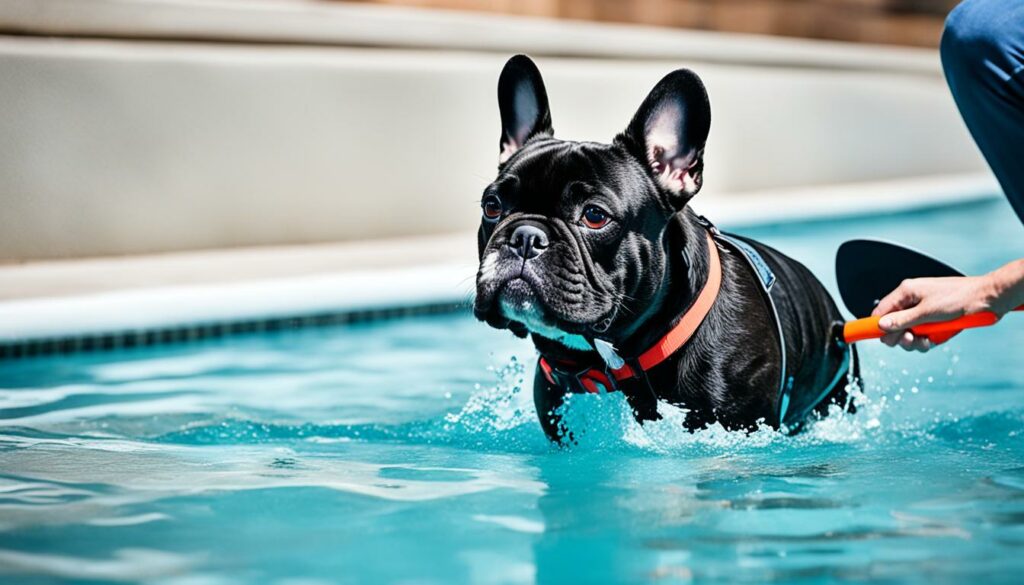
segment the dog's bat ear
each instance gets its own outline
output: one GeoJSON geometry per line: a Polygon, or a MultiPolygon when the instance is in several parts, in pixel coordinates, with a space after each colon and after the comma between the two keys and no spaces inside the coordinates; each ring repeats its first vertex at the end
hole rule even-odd
{"type": "Polygon", "coordinates": [[[657,84],[644,101],[626,129],[616,140],[623,145],[646,166],[659,185],[669,193],[675,206],[680,209],[701,189],[704,149],[710,126],[710,104],[704,85],[695,73],[685,68],[669,73],[657,84]]]}
{"type": "Polygon", "coordinates": [[[553,133],[547,95],[540,72],[532,60],[524,55],[516,55],[509,59],[502,70],[498,84],[498,99],[502,125],[500,145],[499,163],[504,163],[534,135],[541,134],[551,136],[553,133]]]}

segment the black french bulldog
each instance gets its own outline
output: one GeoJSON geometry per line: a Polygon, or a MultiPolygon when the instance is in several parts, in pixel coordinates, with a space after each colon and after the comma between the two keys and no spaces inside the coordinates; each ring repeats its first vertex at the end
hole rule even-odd
{"type": "Polygon", "coordinates": [[[753,429],[761,422],[794,431],[815,411],[822,413],[834,402],[851,409],[844,382],[858,377],[856,354],[834,332],[842,316],[823,286],[803,265],[762,244],[720,232],[686,205],[702,186],[703,155],[710,124],[710,102],[700,78],[690,70],[680,69],[665,76],[649,94],[625,130],[609,144],[555,140],[545,87],[537,67],[526,55],[510,58],[500,75],[498,94],[502,125],[498,176],[483,192],[475,315],[495,328],[506,328],[522,338],[530,334],[540,354],[534,386],[534,398],[541,424],[552,441],[567,437],[557,412],[567,392],[623,391],[639,421],[656,419],[658,399],[685,408],[690,430],[718,422],[729,429],[753,429]]]}

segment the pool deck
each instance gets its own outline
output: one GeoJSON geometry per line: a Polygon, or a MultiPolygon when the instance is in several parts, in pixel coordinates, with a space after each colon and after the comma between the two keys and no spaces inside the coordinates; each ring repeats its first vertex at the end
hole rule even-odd
{"type": "MultiPolygon", "coordinates": [[[[475,234],[469,232],[422,237],[329,244],[244,248],[91,259],[46,261],[0,266],[0,342],[6,343],[117,331],[138,331],[181,325],[374,309],[421,304],[470,301],[477,264],[475,234]]],[[[813,187],[715,197],[695,202],[695,209],[721,225],[733,229],[753,225],[905,211],[990,198],[999,190],[989,174],[932,177],[907,180],[813,187]]]]}

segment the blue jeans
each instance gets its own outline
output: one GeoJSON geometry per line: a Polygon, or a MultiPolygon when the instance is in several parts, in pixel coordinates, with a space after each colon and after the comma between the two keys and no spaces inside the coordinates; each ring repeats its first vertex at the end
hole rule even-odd
{"type": "Polygon", "coordinates": [[[1024,3],[1019,0],[965,0],[953,10],[947,18],[940,49],[943,68],[956,103],[968,128],[1020,219],[1024,223],[1024,3]]]}

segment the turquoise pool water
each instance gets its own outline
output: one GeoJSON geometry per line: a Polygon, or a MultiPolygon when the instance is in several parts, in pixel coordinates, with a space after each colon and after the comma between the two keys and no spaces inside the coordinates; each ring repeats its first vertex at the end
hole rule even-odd
{"type": "MultiPolygon", "coordinates": [[[[573,404],[572,419],[588,429],[575,449],[552,449],[536,424],[528,390],[534,357],[530,345],[461,316],[428,317],[348,327],[292,331],[174,347],[0,362],[0,583],[135,582],[168,584],[275,583],[720,583],[1021,583],[1024,562],[1024,316],[1014,315],[991,330],[969,332],[929,355],[906,354],[874,344],[863,346],[867,388],[859,414],[827,420],[792,439],[767,430],[748,435],[713,429],[691,435],[681,431],[669,407],[664,421],[638,427],[617,396],[584,396],[573,404]]],[[[840,240],[862,235],[895,238],[920,247],[974,272],[1024,254],[1024,233],[1006,205],[993,202],[867,221],[812,223],[743,230],[803,260],[832,286],[832,256],[840,240]]]]}

